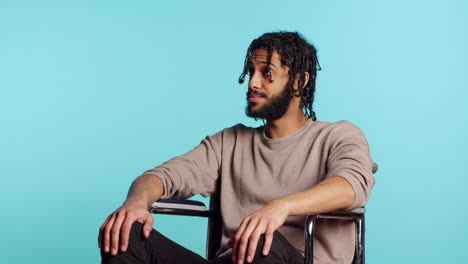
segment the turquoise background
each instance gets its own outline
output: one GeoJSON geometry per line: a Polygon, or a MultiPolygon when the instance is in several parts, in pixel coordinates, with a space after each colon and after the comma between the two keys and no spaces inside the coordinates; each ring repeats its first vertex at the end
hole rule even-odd
{"type": "MultiPolygon", "coordinates": [[[[468,263],[468,213],[467,206],[468,122],[466,100],[468,96],[468,5],[466,1],[131,1],[10,1],[0,0],[0,263],[98,263],[97,232],[105,217],[122,203],[132,180],[142,172],[191,149],[205,136],[240,122],[255,126],[262,124],[244,117],[246,86],[237,83],[247,47],[254,38],[265,32],[275,30],[298,30],[316,45],[323,70],[319,72],[315,108],[320,121],[348,120],[359,126],[367,136],[373,157],[380,167],[367,214],[367,263],[468,263]]],[[[169,236],[200,253],[204,254],[205,220],[168,217],[156,216],[156,226],[169,236]]]]}

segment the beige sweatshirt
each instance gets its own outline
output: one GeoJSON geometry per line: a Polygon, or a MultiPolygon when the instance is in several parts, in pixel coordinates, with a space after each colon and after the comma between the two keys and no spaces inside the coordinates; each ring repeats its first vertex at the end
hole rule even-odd
{"type": "MultiPolygon", "coordinates": [[[[351,208],[362,207],[369,198],[370,190],[374,183],[372,172],[372,163],[367,142],[361,131],[349,122],[343,121],[332,123],[313,121],[309,119],[303,127],[292,135],[278,139],[268,139],[264,133],[264,127],[250,128],[240,124],[207,137],[196,147],[184,155],[176,157],[159,166],[144,173],[157,175],[162,179],[164,186],[164,198],[176,197],[185,198],[198,194],[209,196],[215,189],[215,181],[221,176],[221,211],[224,227],[221,249],[227,249],[227,242],[235,233],[242,219],[265,206],[270,201],[293,193],[307,190],[327,178],[338,175],[350,182],[355,191],[355,199],[351,208]]],[[[354,253],[355,233],[353,224],[348,221],[319,219],[314,243],[315,263],[351,263],[354,253]]],[[[304,252],[304,230],[305,216],[290,216],[279,230],[299,251],[304,252]]]]}

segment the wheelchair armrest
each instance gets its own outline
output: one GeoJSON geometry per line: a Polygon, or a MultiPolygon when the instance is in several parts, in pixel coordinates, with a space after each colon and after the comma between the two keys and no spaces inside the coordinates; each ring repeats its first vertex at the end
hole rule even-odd
{"type": "Polygon", "coordinates": [[[311,235],[313,233],[313,229],[315,220],[319,218],[326,219],[334,219],[353,220],[357,220],[362,219],[366,211],[365,207],[360,207],[362,208],[358,208],[349,210],[340,210],[314,215],[307,215],[306,220],[305,227],[306,233],[307,235],[311,235]]]}
{"type": "Polygon", "coordinates": [[[354,220],[358,225],[358,244],[356,248],[356,254],[358,259],[363,260],[363,243],[364,235],[363,237],[364,229],[364,215],[367,210],[363,207],[349,210],[343,210],[333,211],[325,213],[314,215],[307,215],[305,225],[305,264],[313,264],[313,238],[315,222],[318,218],[327,219],[333,219],[354,220]]]}
{"type": "Polygon", "coordinates": [[[180,215],[192,216],[209,217],[212,215],[212,212],[207,209],[204,203],[197,201],[181,199],[160,199],[151,205],[150,212],[151,213],[161,214],[180,215]]]}
{"type": "Polygon", "coordinates": [[[328,212],[327,213],[317,214],[318,219],[319,218],[338,219],[356,219],[356,217],[359,217],[366,213],[366,209],[363,207],[359,208],[357,208],[349,210],[340,210],[328,212]]]}

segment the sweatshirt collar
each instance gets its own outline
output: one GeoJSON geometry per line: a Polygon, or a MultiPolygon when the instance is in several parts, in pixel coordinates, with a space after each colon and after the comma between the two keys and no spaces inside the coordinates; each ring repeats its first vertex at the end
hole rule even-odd
{"type": "Polygon", "coordinates": [[[292,134],[288,136],[276,139],[271,139],[266,136],[265,131],[265,126],[263,126],[261,137],[262,138],[262,142],[266,144],[267,145],[275,145],[286,142],[289,142],[299,137],[306,131],[308,127],[312,126],[315,122],[311,119],[307,119],[306,123],[303,125],[304,126],[292,134]]]}

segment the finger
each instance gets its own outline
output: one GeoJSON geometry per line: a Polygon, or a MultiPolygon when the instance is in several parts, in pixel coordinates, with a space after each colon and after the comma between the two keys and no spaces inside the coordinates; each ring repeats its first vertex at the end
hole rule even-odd
{"type": "Polygon", "coordinates": [[[263,255],[265,256],[269,254],[272,244],[274,233],[274,228],[270,225],[269,225],[265,233],[265,239],[264,246],[262,252],[263,255]]]}
{"type": "Polygon", "coordinates": [[[116,219],[111,230],[110,237],[111,238],[110,245],[110,253],[115,256],[118,252],[118,247],[122,224],[125,218],[126,213],[121,211],[118,211],[116,219]]]}
{"type": "Polygon", "coordinates": [[[105,227],[109,221],[109,220],[111,216],[110,214],[106,219],[102,226],[99,228],[98,241],[98,247],[101,248],[102,248],[103,244],[103,232],[105,227]]]}
{"type": "Polygon", "coordinates": [[[252,233],[249,240],[246,258],[247,262],[251,263],[253,261],[260,236],[264,231],[265,228],[264,227],[263,229],[261,224],[259,224],[252,233]]]}
{"type": "Polygon", "coordinates": [[[104,252],[108,253],[110,250],[110,233],[113,225],[115,221],[115,214],[112,214],[111,217],[108,222],[104,229],[103,237],[104,239],[103,243],[104,248],[104,252]]]}
{"type": "Polygon", "coordinates": [[[243,263],[243,262],[246,258],[246,251],[250,238],[251,235],[254,229],[257,227],[258,221],[256,218],[252,218],[241,237],[240,242],[238,246],[238,254],[237,252],[238,263],[243,263]]]}
{"type": "Polygon", "coordinates": [[[273,233],[265,233],[265,239],[264,246],[262,252],[263,255],[266,256],[268,255],[271,248],[273,237],[273,233]]]}
{"type": "Polygon", "coordinates": [[[237,252],[240,239],[246,227],[249,220],[247,218],[243,220],[240,226],[233,239],[232,244],[232,262],[237,262],[237,252]]]}
{"type": "Polygon", "coordinates": [[[150,233],[151,232],[153,228],[154,219],[149,213],[144,224],[143,229],[143,233],[145,238],[148,238],[150,233]]]}
{"type": "Polygon", "coordinates": [[[127,217],[122,224],[121,228],[120,229],[120,250],[123,252],[125,252],[128,246],[128,244],[130,233],[131,228],[134,222],[132,218],[127,217]]]}

